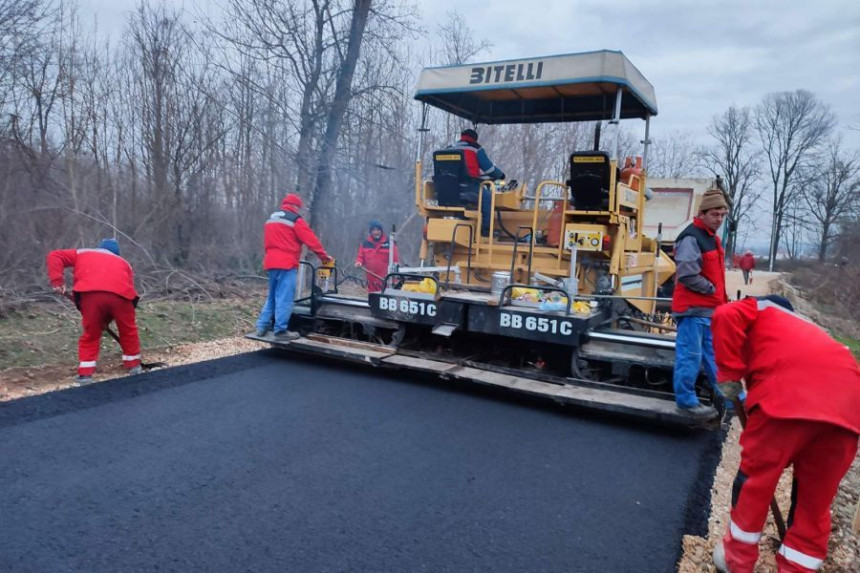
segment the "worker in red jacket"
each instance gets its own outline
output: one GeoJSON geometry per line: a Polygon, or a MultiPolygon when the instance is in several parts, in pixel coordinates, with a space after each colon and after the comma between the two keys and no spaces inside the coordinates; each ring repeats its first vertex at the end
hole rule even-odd
{"type": "Polygon", "coordinates": [[[63,294],[67,292],[64,277],[64,268],[73,267],[73,279],[72,294],[82,316],[83,333],[79,340],[79,362],[77,383],[82,386],[93,382],[92,376],[96,369],[102,333],[113,319],[118,329],[124,367],[133,375],[142,372],[138,330],[136,325],[135,308],[139,298],[135,290],[133,270],[130,264],[120,256],[119,245],[115,239],[103,239],[97,249],[80,249],[54,250],[47,255],[46,262],[50,281],[56,291],[63,294]]]}
{"type": "MultiPolygon", "coordinates": [[[[364,268],[367,272],[367,293],[382,291],[383,281],[380,277],[385,277],[389,271],[389,257],[392,247],[388,238],[385,234],[381,223],[375,219],[369,222],[369,235],[360,245],[355,263],[355,267],[364,268]]],[[[395,243],[393,247],[393,263],[399,263],[399,254],[395,243]]]]}
{"type": "Polygon", "coordinates": [[[287,330],[292,311],[296,285],[296,278],[303,245],[308,246],[324,264],[331,259],[314,233],[298,212],[304,204],[299,196],[291,193],[286,195],[282,201],[281,210],[273,212],[264,225],[264,243],[265,253],[262,267],[267,271],[269,288],[267,297],[256,324],[256,334],[262,337],[273,329],[275,340],[284,341],[292,340],[299,337],[298,333],[287,330]]]}
{"type": "Polygon", "coordinates": [[[751,276],[751,272],[755,267],[755,257],[751,250],[747,250],[739,259],[737,265],[742,271],[744,282],[745,285],[749,284],[751,276]]]}
{"type": "Polygon", "coordinates": [[[729,399],[735,399],[742,390],[741,380],[746,380],[748,420],[741,436],[742,453],[740,467],[733,487],[731,517],[727,533],[715,549],[714,560],[719,572],[752,573],[758,557],[758,547],[771,499],[783,470],[793,464],[794,481],[787,533],[777,556],[778,571],[782,573],[812,572],[818,569],[825,559],[831,527],[830,508],[840,481],[851,465],[857,451],[860,428],[860,370],[850,351],[813,323],[793,313],[793,308],[785,298],[773,295],[759,299],[751,298],[717,307],[712,322],[720,391],[729,399]]]}

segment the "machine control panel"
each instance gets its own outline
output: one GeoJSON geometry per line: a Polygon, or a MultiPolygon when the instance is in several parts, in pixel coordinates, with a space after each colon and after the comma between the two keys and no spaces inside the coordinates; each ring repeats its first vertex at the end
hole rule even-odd
{"type": "Polygon", "coordinates": [[[574,246],[581,251],[599,251],[603,250],[603,232],[598,230],[582,229],[567,227],[565,230],[564,249],[570,251],[574,246]]]}

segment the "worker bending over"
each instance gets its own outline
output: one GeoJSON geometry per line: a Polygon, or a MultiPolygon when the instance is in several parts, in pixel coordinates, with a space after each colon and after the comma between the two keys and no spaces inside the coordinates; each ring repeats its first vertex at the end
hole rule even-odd
{"type": "Polygon", "coordinates": [[[135,308],[139,298],[135,290],[133,270],[130,264],[121,257],[118,242],[114,239],[103,239],[96,249],[51,250],[46,259],[48,274],[55,291],[66,295],[64,268],[73,267],[73,285],[71,290],[75,303],[82,315],[83,333],[79,339],[79,362],[77,384],[82,385],[92,383],[99,355],[101,335],[112,320],[117,324],[123,364],[131,375],[142,372],[138,330],[136,325],[135,308]]]}
{"type": "Polygon", "coordinates": [[[788,465],[793,465],[792,506],[789,513],[787,533],[776,558],[779,573],[813,572],[820,567],[826,556],[831,525],[830,508],[840,481],[849,469],[856,454],[860,432],[860,370],[850,351],[813,323],[793,313],[792,305],[782,297],[771,295],[760,299],[750,298],[720,306],[713,315],[713,330],[720,391],[729,399],[735,399],[742,390],[741,380],[746,380],[748,420],[740,439],[742,450],[740,467],[733,486],[731,517],[727,532],[714,551],[715,565],[720,572],[752,573],[758,557],[758,547],[770,503],[782,472],[788,465]]]}

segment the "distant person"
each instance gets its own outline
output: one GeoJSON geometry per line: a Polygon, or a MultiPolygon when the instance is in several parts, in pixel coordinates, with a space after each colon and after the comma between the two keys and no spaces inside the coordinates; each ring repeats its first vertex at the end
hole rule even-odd
{"type": "MultiPolygon", "coordinates": [[[[366,269],[367,287],[367,293],[380,292],[383,286],[383,280],[378,277],[384,278],[388,273],[389,257],[391,246],[388,236],[384,233],[382,224],[377,219],[369,222],[369,235],[360,245],[354,266],[366,269]]],[[[399,255],[396,244],[393,248],[393,262],[399,263],[399,255]]]]}
{"type": "Polygon", "coordinates": [[[714,309],[728,300],[725,285],[725,255],[720,239],[716,233],[727,215],[729,207],[721,190],[713,188],[706,191],[702,197],[697,216],[678,236],[675,243],[676,283],[672,303],[672,312],[677,322],[676,353],[673,383],[677,408],[683,413],[692,418],[703,421],[717,417],[716,409],[701,404],[695,390],[695,384],[702,366],[711,384],[716,388],[716,372],[710,323],[714,309]]]}
{"type": "Polygon", "coordinates": [[[303,245],[308,246],[324,264],[331,260],[317,237],[298,212],[304,204],[299,196],[291,193],[286,195],[282,201],[281,210],[273,212],[264,225],[264,245],[265,251],[263,266],[268,275],[268,295],[256,324],[256,336],[264,336],[273,329],[275,341],[286,341],[298,338],[300,334],[287,330],[293,307],[297,273],[303,245]]]}
{"type": "Polygon", "coordinates": [[[487,186],[480,186],[481,181],[492,180],[505,180],[505,175],[489,158],[485,150],[478,142],[478,133],[473,129],[466,129],[461,132],[459,141],[453,144],[450,149],[464,150],[466,164],[471,184],[467,186],[467,190],[460,194],[461,203],[467,206],[477,206],[479,185],[481,192],[481,216],[482,220],[481,233],[484,237],[489,237],[491,220],[493,215],[491,206],[492,200],[492,193],[487,186]]]}
{"type": "Polygon", "coordinates": [[[64,277],[64,269],[73,267],[73,284],[71,291],[74,302],[81,313],[83,330],[78,343],[79,364],[76,382],[80,386],[92,383],[99,355],[102,334],[112,320],[116,323],[122,352],[122,362],[129,374],[142,373],[139,335],[136,323],[136,305],[139,299],[134,286],[134,274],[131,265],[120,256],[119,243],[114,239],[103,239],[95,249],[89,248],[50,251],[46,258],[49,279],[55,291],[64,295],[68,292],[64,277]]]}
{"type": "Polygon", "coordinates": [[[749,284],[752,276],[752,271],[755,267],[756,263],[754,254],[749,249],[739,258],[738,265],[742,272],[745,286],[749,284]]]}
{"type": "Polygon", "coordinates": [[[720,306],[713,314],[713,330],[720,392],[729,399],[735,399],[743,389],[741,381],[746,381],[748,421],[740,439],[742,449],[740,466],[734,482],[730,520],[725,535],[714,550],[714,561],[719,572],[752,573],[758,557],[758,548],[771,500],[784,469],[793,464],[792,505],[789,512],[787,532],[776,557],[779,572],[813,572],[821,566],[826,556],[831,525],[830,508],[840,481],[855,459],[860,431],[860,370],[851,352],[816,325],[794,313],[791,303],[783,297],[772,295],[758,299],[750,298],[720,306]]]}

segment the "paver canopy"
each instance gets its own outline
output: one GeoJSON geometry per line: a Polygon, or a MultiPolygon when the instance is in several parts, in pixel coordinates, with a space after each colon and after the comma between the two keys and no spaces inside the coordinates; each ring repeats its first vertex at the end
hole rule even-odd
{"type": "Polygon", "coordinates": [[[593,52],[451,66],[425,68],[421,73],[414,98],[478,124],[507,124],[607,120],[613,118],[618,90],[622,91],[620,118],[646,118],[657,114],[656,96],[653,86],[631,62],[619,51],[602,50],[593,52]]]}

